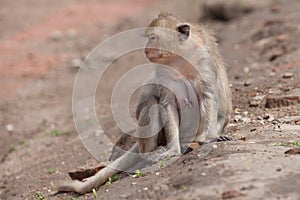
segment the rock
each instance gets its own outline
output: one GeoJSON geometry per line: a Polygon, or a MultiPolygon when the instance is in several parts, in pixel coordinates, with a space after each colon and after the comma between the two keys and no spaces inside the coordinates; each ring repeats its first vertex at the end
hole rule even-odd
{"type": "Polygon", "coordinates": [[[74,58],[73,60],[72,58],[71,65],[72,67],[76,68],[80,68],[82,61],[82,59],[78,58],[74,58]]]}
{"type": "Polygon", "coordinates": [[[122,194],[118,196],[121,198],[128,199],[130,195],[128,194],[122,194]]]}
{"type": "Polygon", "coordinates": [[[250,118],[246,117],[242,117],[240,120],[244,123],[250,123],[251,122],[250,118]]]}
{"type": "Polygon", "coordinates": [[[202,6],[202,14],[203,12],[202,18],[203,20],[208,19],[210,19],[218,21],[228,21],[239,17],[254,10],[255,6],[254,5],[251,1],[244,2],[242,3],[238,0],[225,0],[227,1],[219,0],[205,0],[202,6]]]}
{"type": "Polygon", "coordinates": [[[282,78],[287,79],[292,78],[293,77],[293,73],[287,72],[283,74],[282,77],[282,78]]]}
{"type": "Polygon", "coordinates": [[[250,107],[258,107],[262,102],[266,96],[267,95],[259,95],[255,97],[250,101],[250,107]]]}
{"type": "Polygon", "coordinates": [[[243,117],[240,115],[235,115],[234,117],[234,121],[237,122],[243,117]]]}
{"type": "Polygon", "coordinates": [[[270,11],[273,13],[277,13],[281,11],[281,6],[277,4],[275,4],[270,7],[270,11]]]}
{"type": "Polygon", "coordinates": [[[52,41],[58,41],[62,39],[63,38],[63,34],[60,30],[56,30],[52,32],[51,32],[50,36],[49,36],[52,41]]]}
{"type": "Polygon", "coordinates": [[[260,105],[260,101],[255,100],[251,100],[249,104],[250,107],[258,107],[260,105]]]}
{"type": "Polygon", "coordinates": [[[248,106],[253,107],[258,107],[262,102],[265,97],[265,95],[257,95],[259,96],[255,96],[250,102],[250,105],[248,106]]]}
{"type": "Polygon", "coordinates": [[[277,36],[276,40],[278,41],[276,42],[284,42],[288,40],[288,36],[284,34],[280,34],[282,35],[277,36]]]}
{"type": "Polygon", "coordinates": [[[279,57],[285,54],[286,53],[286,49],[284,48],[274,48],[270,51],[269,51],[268,55],[269,59],[269,61],[273,61],[279,57]]]}
{"type": "Polygon", "coordinates": [[[223,193],[222,194],[222,199],[229,199],[238,197],[242,195],[241,193],[235,190],[231,190],[227,191],[223,193]]]}
{"type": "Polygon", "coordinates": [[[244,86],[250,86],[252,84],[252,80],[248,79],[246,79],[244,83],[244,86]]]}
{"type": "Polygon", "coordinates": [[[66,33],[67,37],[71,39],[74,39],[77,35],[77,34],[76,30],[72,29],[69,29],[66,33]]]}
{"type": "Polygon", "coordinates": [[[6,126],[6,130],[11,133],[11,131],[12,133],[14,129],[12,124],[7,124],[6,126]]]}
{"type": "Polygon", "coordinates": [[[90,168],[84,169],[83,169],[72,171],[68,173],[72,180],[78,180],[80,181],[86,178],[90,177],[94,175],[99,171],[104,168],[109,164],[106,163],[101,163],[96,166],[90,168]]]}
{"type": "Polygon", "coordinates": [[[243,69],[245,73],[249,73],[250,72],[250,68],[248,67],[244,67],[244,69],[243,69]]]}
{"type": "Polygon", "coordinates": [[[300,154],[300,148],[292,148],[294,149],[289,149],[289,150],[284,153],[286,154],[290,154],[295,155],[296,154],[300,154]]]}
{"type": "Polygon", "coordinates": [[[268,98],[267,96],[265,107],[268,108],[276,108],[286,106],[295,105],[299,103],[300,103],[300,99],[299,96],[284,96],[280,97],[270,96],[268,98]]]}

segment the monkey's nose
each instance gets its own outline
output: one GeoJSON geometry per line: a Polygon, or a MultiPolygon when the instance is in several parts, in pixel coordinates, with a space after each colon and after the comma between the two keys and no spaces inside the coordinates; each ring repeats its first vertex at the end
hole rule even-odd
{"type": "Polygon", "coordinates": [[[150,52],[150,48],[145,48],[144,53],[147,54],[150,52]]]}

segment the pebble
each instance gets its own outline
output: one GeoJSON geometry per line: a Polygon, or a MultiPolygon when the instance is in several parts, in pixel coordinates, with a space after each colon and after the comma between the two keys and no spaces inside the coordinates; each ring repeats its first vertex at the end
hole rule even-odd
{"type": "Polygon", "coordinates": [[[281,10],[281,6],[277,4],[273,5],[272,5],[270,9],[271,12],[276,13],[280,12],[281,10]]]}
{"type": "Polygon", "coordinates": [[[277,41],[279,42],[283,42],[287,40],[288,40],[288,36],[284,34],[277,36],[277,41]]]}
{"type": "Polygon", "coordinates": [[[252,83],[253,82],[249,79],[246,79],[244,83],[244,86],[250,86],[252,83]]]}
{"type": "Polygon", "coordinates": [[[275,76],[277,74],[274,72],[270,72],[269,76],[275,76]]]}
{"type": "Polygon", "coordinates": [[[287,72],[283,74],[282,77],[282,78],[289,79],[287,78],[292,78],[293,77],[293,73],[287,72]]]}
{"type": "Polygon", "coordinates": [[[249,123],[251,121],[250,118],[246,117],[242,117],[240,120],[245,123],[249,123]]]}
{"type": "Polygon", "coordinates": [[[12,124],[8,124],[7,123],[6,128],[8,132],[13,132],[13,128],[14,129],[12,124]]]}
{"type": "Polygon", "coordinates": [[[255,100],[251,100],[249,106],[252,107],[258,107],[260,105],[260,101],[255,100]]]}
{"type": "Polygon", "coordinates": [[[249,67],[245,67],[244,70],[245,73],[249,73],[250,69],[249,67]]]}
{"type": "Polygon", "coordinates": [[[78,58],[74,58],[73,60],[72,58],[71,65],[72,67],[76,68],[80,68],[82,61],[82,59],[78,58]]]}
{"type": "Polygon", "coordinates": [[[77,32],[73,29],[69,29],[66,33],[67,37],[71,39],[73,39],[77,36],[77,32]]]}
{"type": "Polygon", "coordinates": [[[49,36],[51,40],[56,41],[58,41],[62,39],[63,35],[63,34],[60,30],[56,30],[52,32],[51,32],[50,36],[49,36]]]}
{"type": "Polygon", "coordinates": [[[161,185],[160,186],[161,190],[166,191],[170,190],[169,189],[169,187],[167,185],[163,184],[161,185]]]}
{"type": "Polygon", "coordinates": [[[125,199],[129,198],[129,195],[127,194],[122,194],[118,197],[122,198],[126,198],[125,199]]]}
{"type": "Polygon", "coordinates": [[[240,115],[235,115],[234,117],[234,121],[237,122],[243,117],[240,115]]]}

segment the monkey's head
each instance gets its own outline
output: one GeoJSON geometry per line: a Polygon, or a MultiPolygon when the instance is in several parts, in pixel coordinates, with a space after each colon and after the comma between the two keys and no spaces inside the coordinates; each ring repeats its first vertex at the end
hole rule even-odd
{"type": "Polygon", "coordinates": [[[181,21],[181,20],[174,16],[165,12],[161,12],[156,19],[154,19],[146,30],[145,33],[148,38],[148,42],[145,49],[145,53],[147,58],[152,62],[163,64],[167,64],[167,63],[171,62],[178,57],[176,52],[180,53],[185,48],[186,44],[190,37],[191,33],[191,26],[187,23],[181,21]]]}

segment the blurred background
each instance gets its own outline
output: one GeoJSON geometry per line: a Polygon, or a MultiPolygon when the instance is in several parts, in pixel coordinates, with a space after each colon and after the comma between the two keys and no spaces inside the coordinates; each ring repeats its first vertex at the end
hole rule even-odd
{"type": "MultiPolygon", "coordinates": [[[[227,133],[234,138],[235,143],[228,147],[220,146],[211,160],[205,162],[198,160],[196,154],[189,157],[189,161],[179,159],[177,167],[162,169],[162,176],[151,174],[141,180],[125,178],[109,186],[105,186],[100,189],[101,199],[151,199],[172,198],[213,199],[241,197],[252,199],[259,195],[283,199],[287,197],[297,199],[300,195],[295,183],[300,180],[299,171],[299,157],[290,160],[284,165],[282,151],[290,145],[290,141],[296,142],[300,140],[300,110],[299,106],[300,90],[300,50],[300,2],[296,0],[185,0],[62,0],[58,1],[40,0],[0,0],[0,175],[0,199],[92,199],[93,195],[60,194],[52,196],[51,180],[67,179],[67,172],[78,167],[95,165],[98,161],[91,156],[82,144],[76,132],[72,112],[72,92],[74,79],[82,61],[96,45],[113,34],[133,28],[144,27],[163,10],[171,13],[189,22],[202,23],[214,31],[226,64],[233,94],[234,111],[227,133]],[[241,157],[248,159],[247,171],[241,164],[241,157]],[[261,175],[257,171],[256,165],[261,166],[260,170],[274,172],[261,175]],[[268,163],[257,161],[264,159],[269,151],[273,153],[268,158],[268,163]],[[241,148],[245,155],[240,156],[233,153],[241,148]],[[229,157],[234,158],[230,165],[224,161],[229,157]],[[214,161],[218,155],[223,155],[223,160],[214,161]],[[277,184],[283,181],[287,184],[285,188],[277,184]],[[251,141],[252,146],[245,145],[245,141],[251,141]],[[242,170],[241,174],[236,174],[235,170],[242,170]],[[282,142],[287,145],[273,145],[282,142]],[[277,169],[281,174],[274,175],[277,169]],[[231,184],[226,184],[227,179],[231,184]],[[157,182],[162,182],[154,187],[157,182]]],[[[110,90],[119,76],[142,61],[134,56],[127,56],[114,63],[99,87],[97,106],[97,111],[105,132],[114,143],[120,135],[120,130],[116,126],[109,111],[110,90]]],[[[109,155],[111,146],[101,143],[101,133],[93,133],[99,140],[99,155],[105,157],[109,155]]]]}

